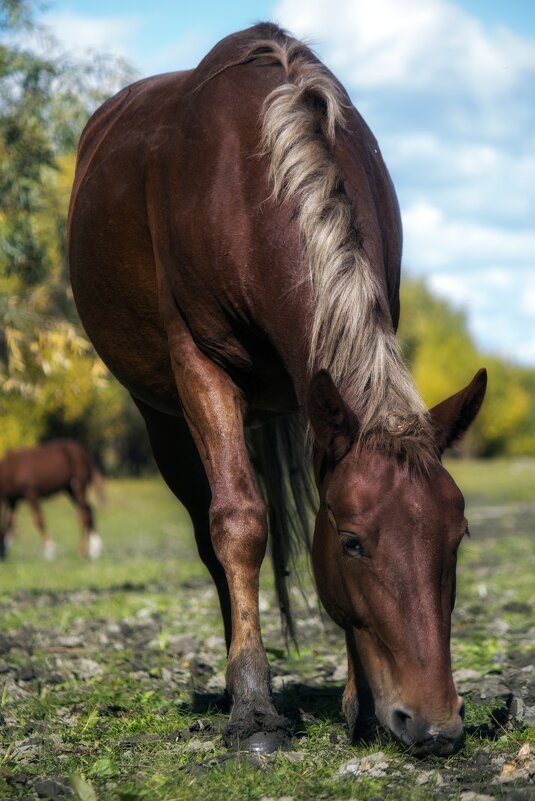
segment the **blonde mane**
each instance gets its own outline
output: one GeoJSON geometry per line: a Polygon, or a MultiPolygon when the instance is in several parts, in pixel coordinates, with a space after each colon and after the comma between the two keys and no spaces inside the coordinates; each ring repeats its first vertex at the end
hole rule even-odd
{"type": "Polygon", "coordinates": [[[360,242],[355,208],[344,189],[344,176],[332,153],[337,130],[345,127],[345,115],[350,103],[341,87],[326,69],[301,42],[282,37],[255,42],[248,57],[269,57],[281,63],[286,79],[266,97],[263,108],[261,140],[262,153],[270,159],[270,176],[274,199],[291,201],[295,206],[306,261],[315,299],[315,306],[310,334],[309,373],[321,368],[329,370],[335,384],[357,400],[362,436],[372,441],[376,448],[387,435],[389,449],[405,451],[415,441],[426,450],[432,449],[433,436],[426,409],[402,360],[391,320],[382,310],[378,282],[360,242]]]}

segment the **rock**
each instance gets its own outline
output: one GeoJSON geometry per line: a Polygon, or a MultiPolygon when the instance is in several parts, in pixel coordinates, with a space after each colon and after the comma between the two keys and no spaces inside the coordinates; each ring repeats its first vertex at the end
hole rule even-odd
{"type": "Polygon", "coordinates": [[[279,756],[289,762],[296,763],[302,762],[307,756],[307,751],[287,751],[289,752],[280,751],[278,754],[279,756]]]}
{"type": "Polygon", "coordinates": [[[489,795],[481,794],[471,791],[466,792],[462,792],[460,797],[460,801],[494,801],[494,797],[489,795]]]}
{"type": "Polygon", "coordinates": [[[420,772],[416,779],[416,785],[432,784],[438,786],[442,784],[443,780],[440,774],[437,770],[426,771],[420,772]]]}
{"type": "Polygon", "coordinates": [[[518,780],[533,782],[535,775],[535,756],[531,749],[530,743],[527,742],[522,745],[517,754],[514,758],[505,762],[498,777],[493,781],[496,783],[505,783],[518,780]]]}
{"type": "Polygon", "coordinates": [[[345,682],[347,679],[347,665],[343,664],[339,664],[335,669],[331,677],[331,680],[337,682],[345,682]]]}
{"type": "Polygon", "coordinates": [[[37,674],[33,665],[27,664],[20,668],[16,675],[17,681],[30,681],[37,677],[37,674]]]}
{"type": "Polygon", "coordinates": [[[480,680],[482,674],[478,671],[472,669],[466,668],[462,668],[453,672],[453,678],[456,685],[469,682],[478,681],[480,680]]]}
{"type": "Polygon", "coordinates": [[[296,684],[300,683],[299,677],[293,674],[287,674],[283,675],[274,676],[271,681],[273,691],[279,692],[287,686],[292,684],[296,684]]]}
{"type": "Polygon", "coordinates": [[[72,648],[80,648],[84,646],[84,641],[80,637],[72,635],[65,635],[58,637],[55,641],[56,645],[60,646],[60,647],[69,649],[72,648]]]}
{"type": "Polygon", "coordinates": [[[535,801],[535,787],[534,787],[520,789],[520,788],[509,790],[504,796],[502,801],[535,801]]]}
{"type": "Polygon", "coordinates": [[[102,667],[94,660],[86,658],[80,658],[73,666],[73,672],[78,679],[87,679],[102,675],[103,671],[102,667]]]}
{"type": "Polygon", "coordinates": [[[380,751],[360,758],[354,758],[342,764],[338,769],[334,775],[340,777],[351,775],[358,776],[364,773],[374,777],[380,777],[386,775],[385,771],[388,769],[388,762],[385,761],[385,756],[384,752],[380,751]]]}
{"type": "Polygon", "coordinates": [[[509,711],[510,715],[520,721],[535,725],[535,706],[527,706],[520,697],[513,695],[509,705],[509,711]]]}
{"type": "Polygon", "coordinates": [[[188,752],[207,753],[215,751],[215,746],[213,742],[208,740],[202,740],[195,738],[191,738],[193,739],[188,740],[184,746],[184,750],[188,752]]]}
{"type": "Polygon", "coordinates": [[[37,779],[34,784],[35,791],[40,798],[45,798],[49,801],[59,801],[62,799],[73,797],[73,793],[70,787],[58,780],[51,778],[37,779]]]}

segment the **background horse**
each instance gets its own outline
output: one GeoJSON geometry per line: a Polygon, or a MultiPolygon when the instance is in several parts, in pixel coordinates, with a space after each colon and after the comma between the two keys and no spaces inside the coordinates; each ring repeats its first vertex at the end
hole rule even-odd
{"type": "Polygon", "coordinates": [[[280,604],[292,633],[286,578],[292,540],[306,537],[309,465],[305,432],[309,431],[319,498],[312,554],[319,595],[331,616],[345,630],[349,669],[343,704],[351,736],[358,736],[361,722],[373,713],[405,743],[421,752],[452,753],[462,734],[463,706],[452,681],[449,646],[457,548],[466,529],[462,495],[439,461],[444,449],[463,434],[479,410],[485,390],[484,370],[464,390],[427,412],[400,357],[395,332],[398,321],[401,227],[395,193],[375,139],[336,79],[304,45],[269,23],[224,38],[192,71],[155,76],[126,88],[96,111],[81,137],[70,212],[70,258],[72,285],[81,318],[100,355],[131,393],[145,420],[156,460],[167,483],[190,513],[200,554],[218,589],[228,649],[227,687],[233,702],[227,740],[255,750],[271,750],[286,741],[286,721],[274,710],[258,611],[259,572],[270,531],[280,604]],[[252,461],[246,442],[244,427],[251,427],[252,461]]]}
{"type": "Polygon", "coordinates": [[[66,491],[79,511],[81,530],[79,549],[80,556],[95,559],[100,555],[102,548],[100,536],[94,529],[94,518],[92,509],[86,498],[87,487],[93,482],[101,499],[103,495],[102,477],[88,450],[83,444],[71,439],[58,439],[32,447],[10,451],[0,462],[0,507],[5,506],[5,520],[0,520],[0,558],[5,558],[7,542],[14,531],[15,511],[18,501],[25,499],[30,506],[35,523],[43,538],[44,554],[46,558],[53,558],[56,546],[49,537],[39,500],[61,491],[66,491]]]}

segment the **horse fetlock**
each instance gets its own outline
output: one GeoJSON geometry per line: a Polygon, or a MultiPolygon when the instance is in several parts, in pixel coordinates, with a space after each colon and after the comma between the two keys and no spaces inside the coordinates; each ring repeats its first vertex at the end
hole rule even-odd
{"type": "Polygon", "coordinates": [[[359,706],[358,697],[355,685],[352,681],[348,681],[344,690],[342,701],[342,711],[345,719],[350,740],[352,740],[355,727],[359,712],[359,706]]]}
{"type": "Polygon", "coordinates": [[[97,532],[91,531],[88,536],[88,558],[91,560],[95,560],[101,556],[103,548],[102,540],[100,536],[97,532]]]}
{"type": "Polygon", "coordinates": [[[269,667],[265,653],[260,649],[243,649],[238,655],[230,657],[226,673],[226,681],[227,689],[236,705],[243,699],[255,699],[258,703],[262,698],[268,706],[272,706],[270,687],[270,676],[269,667]]]}
{"type": "Polygon", "coordinates": [[[46,560],[53,560],[57,554],[57,546],[52,540],[47,540],[44,544],[43,551],[43,555],[46,560]]]}

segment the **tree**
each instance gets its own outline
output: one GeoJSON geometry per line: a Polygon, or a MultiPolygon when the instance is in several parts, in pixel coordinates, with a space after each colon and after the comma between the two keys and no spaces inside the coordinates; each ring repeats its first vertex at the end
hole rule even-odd
{"type": "Polygon", "coordinates": [[[0,0],[0,313],[2,324],[0,330],[0,453],[13,446],[32,443],[53,431],[81,431],[94,439],[114,438],[121,429],[120,417],[125,395],[98,359],[83,332],[76,313],[67,276],[65,240],[67,210],[75,163],[74,151],[82,127],[92,110],[133,75],[125,63],[104,57],[75,62],[59,51],[57,44],[34,23],[32,3],[21,0],[0,0]],[[100,436],[96,436],[95,422],[98,418],[100,436]],[[107,415],[99,414],[99,407],[105,407],[107,415]]]}
{"type": "Polygon", "coordinates": [[[428,406],[434,405],[465,386],[479,368],[483,366],[487,368],[489,376],[487,395],[481,411],[462,445],[463,451],[483,456],[502,454],[535,454],[535,371],[513,365],[497,357],[479,352],[469,332],[464,312],[455,309],[448,302],[433,295],[423,281],[405,280],[401,290],[401,321],[399,332],[404,353],[416,382],[428,406]]]}

